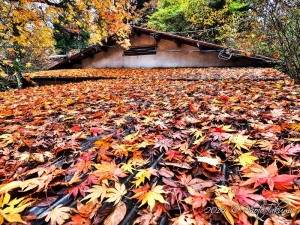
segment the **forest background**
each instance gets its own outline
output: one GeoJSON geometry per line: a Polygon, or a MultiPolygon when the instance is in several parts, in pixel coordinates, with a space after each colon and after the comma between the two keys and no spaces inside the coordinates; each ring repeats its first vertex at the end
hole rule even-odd
{"type": "Polygon", "coordinates": [[[51,62],[49,56],[58,55],[73,54],[92,44],[102,43],[109,37],[113,39],[124,48],[129,48],[130,25],[136,25],[204,41],[220,44],[226,47],[243,50],[245,55],[250,56],[255,53],[275,58],[282,62],[276,66],[299,82],[300,76],[300,25],[298,21],[300,14],[300,2],[296,0],[267,0],[263,1],[255,0],[137,0],[94,1],[74,0],[24,0],[18,1],[0,0],[0,90],[22,87],[22,73],[46,69],[51,62]]]}

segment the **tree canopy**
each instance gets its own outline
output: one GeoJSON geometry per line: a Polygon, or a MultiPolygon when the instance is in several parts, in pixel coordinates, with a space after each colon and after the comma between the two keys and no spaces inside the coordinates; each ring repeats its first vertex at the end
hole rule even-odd
{"type": "Polygon", "coordinates": [[[127,22],[129,18],[130,3],[126,0],[121,0],[109,1],[111,0],[97,1],[69,0],[24,0],[18,1],[0,0],[0,43],[1,47],[0,64],[2,67],[11,63],[6,59],[13,59],[13,64],[20,66],[20,62],[28,50],[31,56],[38,55],[42,52],[47,53],[45,50],[49,52],[54,47],[55,43],[54,35],[59,27],[73,33],[85,33],[89,34],[89,43],[100,43],[109,36],[114,38],[117,42],[125,47],[129,44],[126,38],[128,36],[129,26],[127,22]]]}
{"type": "Polygon", "coordinates": [[[52,32],[53,34],[53,23],[62,23],[67,28],[74,31],[78,31],[82,28],[91,34],[90,42],[95,43],[100,42],[109,35],[116,35],[121,38],[127,37],[128,25],[124,22],[128,17],[128,12],[126,11],[129,6],[128,1],[124,0],[108,1],[110,0],[98,1],[92,1],[72,0],[64,1],[30,0],[14,1],[0,0],[0,11],[1,15],[0,26],[0,32],[3,42],[17,43],[26,46],[32,44],[43,46],[49,46],[53,45],[52,32]],[[63,17],[63,20],[58,19],[63,17]]]}
{"type": "Polygon", "coordinates": [[[202,30],[210,30],[210,33],[199,32],[189,33],[189,36],[203,40],[214,42],[222,42],[221,40],[228,37],[228,33],[239,19],[247,10],[248,4],[244,3],[239,0],[197,0],[186,1],[180,0],[160,0],[158,3],[158,10],[150,18],[148,25],[152,28],[169,32],[180,32],[202,30]]]}

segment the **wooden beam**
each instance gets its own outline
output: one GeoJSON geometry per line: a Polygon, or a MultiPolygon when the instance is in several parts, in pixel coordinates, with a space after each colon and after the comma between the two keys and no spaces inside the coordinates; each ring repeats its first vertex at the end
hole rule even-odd
{"type": "Polygon", "coordinates": [[[200,44],[198,41],[197,46],[199,49],[199,50],[203,50],[203,46],[201,45],[200,44]]]}
{"type": "Polygon", "coordinates": [[[141,36],[141,32],[140,31],[135,29],[134,32],[134,34],[138,35],[136,36],[141,36]]]}
{"type": "Polygon", "coordinates": [[[103,46],[99,46],[101,47],[99,48],[105,52],[109,51],[108,50],[108,47],[103,46]]]}
{"type": "Polygon", "coordinates": [[[177,46],[177,47],[181,47],[182,43],[177,39],[174,38],[173,41],[177,46]]]}
{"type": "Polygon", "coordinates": [[[160,34],[158,33],[150,33],[150,36],[154,38],[157,44],[160,40],[160,34]]]}

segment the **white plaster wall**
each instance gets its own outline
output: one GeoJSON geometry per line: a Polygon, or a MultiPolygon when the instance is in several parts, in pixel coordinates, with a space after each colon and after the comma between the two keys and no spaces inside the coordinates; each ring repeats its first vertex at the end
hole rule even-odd
{"type": "MultiPolygon", "coordinates": [[[[107,52],[102,52],[95,54],[93,58],[87,58],[81,62],[81,67],[85,68],[155,68],[160,67],[164,68],[175,67],[224,67],[247,66],[255,66],[256,62],[244,58],[232,60],[222,60],[218,58],[218,53],[216,52],[207,53],[193,52],[161,52],[159,51],[155,54],[150,55],[128,56],[123,56],[123,49],[115,47],[117,48],[108,48],[107,52]]],[[[186,45],[182,45],[179,47],[172,41],[161,39],[157,45],[157,50],[198,50],[197,47],[186,45]]],[[[132,46],[137,46],[154,45],[155,41],[153,38],[147,35],[141,35],[139,36],[134,36],[131,40],[132,46]]]]}

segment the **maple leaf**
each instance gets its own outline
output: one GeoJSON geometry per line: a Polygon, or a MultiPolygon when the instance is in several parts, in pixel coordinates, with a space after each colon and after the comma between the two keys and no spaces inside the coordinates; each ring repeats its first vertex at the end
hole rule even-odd
{"type": "Polygon", "coordinates": [[[164,148],[166,151],[170,148],[172,144],[172,140],[170,139],[162,139],[158,141],[157,141],[154,146],[154,148],[159,148],[159,149],[161,153],[164,148]]]}
{"type": "Polygon", "coordinates": [[[120,156],[120,157],[125,156],[127,157],[129,152],[134,150],[128,146],[124,145],[125,144],[120,144],[120,145],[115,142],[114,141],[111,145],[111,148],[113,148],[113,151],[115,155],[120,156]]]}
{"type": "Polygon", "coordinates": [[[189,214],[185,212],[178,217],[173,218],[170,220],[174,222],[173,225],[197,225],[197,223],[192,214],[189,214]]]}
{"type": "Polygon", "coordinates": [[[214,158],[206,157],[196,157],[199,162],[203,162],[213,166],[217,166],[217,165],[222,163],[222,160],[218,157],[214,158]]]}
{"type": "Polygon", "coordinates": [[[272,178],[278,175],[278,169],[276,163],[277,162],[274,162],[266,168],[263,167],[257,164],[254,164],[246,169],[242,170],[244,174],[243,176],[245,177],[249,177],[249,179],[241,183],[242,187],[243,186],[255,183],[254,184],[254,188],[255,188],[260,185],[266,183],[268,184],[271,190],[273,190],[274,186],[274,182],[272,178]]]}
{"type": "Polygon", "coordinates": [[[75,199],[76,199],[76,198],[78,194],[78,192],[84,197],[85,197],[85,193],[89,188],[89,187],[86,181],[83,182],[77,185],[70,188],[68,194],[69,196],[73,195],[75,199]]]}
{"type": "Polygon", "coordinates": [[[170,150],[167,150],[165,154],[167,157],[164,158],[164,160],[170,160],[168,161],[177,160],[179,161],[182,160],[183,157],[181,156],[179,151],[177,151],[169,149],[170,150]]]}
{"type": "Polygon", "coordinates": [[[115,188],[108,188],[105,197],[109,198],[105,201],[108,202],[114,202],[114,205],[120,202],[122,198],[127,192],[126,188],[124,184],[120,185],[119,183],[115,183],[115,188]]]}
{"type": "Polygon", "coordinates": [[[252,140],[250,140],[249,141],[248,136],[245,136],[241,134],[234,134],[231,140],[231,143],[234,143],[237,149],[238,148],[240,151],[242,147],[243,148],[247,150],[249,150],[249,148],[250,148],[254,145],[256,141],[252,140]]]}
{"type": "Polygon", "coordinates": [[[65,207],[61,204],[60,204],[45,214],[46,218],[45,219],[46,222],[49,222],[50,219],[50,225],[56,225],[56,224],[60,225],[65,224],[65,220],[69,219],[72,216],[68,213],[74,208],[66,207],[65,207]]]}
{"type": "Polygon", "coordinates": [[[192,103],[194,104],[190,104],[189,109],[190,107],[191,112],[196,113],[198,112],[200,106],[196,104],[192,103]]]}
{"type": "Polygon", "coordinates": [[[289,125],[289,129],[290,128],[295,131],[300,131],[300,124],[294,123],[293,123],[289,125]]]}
{"type": "Polygon", "coordinates": [[[289,213],[292,217],[296,215],[300,209],[300,192],[298,191],[291,193],[286,192],[282,191],[279,192],[277,191],[263,190],[262,195],[264,198],[272,202],[278,202],[279,200],[283,202],[280,205],[282,209],[283,206],[287,213],[289,213]]]}
{"type": "MultiPolygon", "coordinates": [[[[169,201],[172,207],[175,204],[179,204],[177,203],[183,200],[183,198],[188,197],[188,192],[182,189],[183,188],[178,188],[177,186],[173,187],[171,187],[173,186],[166,183],[169,186],[166,186],[165,190],[168,191],[168,198],[170,199],[169,201]]],[[[164,182],[164,179],[163,180],[164,182]]]]}
{"type": "Polygon", "coordinates": [[[92,136],[97,136],[97,134],[101,134],[106,130],[98,127],[92,127],[91,129],[90,127],[90,132],[94,135],[92,136]]]}
{"type": "Polygon", "coordinates": [[[203,137],[203,135],[202,131],[195,128],[189,128],[191,129],[187,130],[188,133],[193,135],[196,139],[198,139],[202,137],[203,137]]]}
{"type": "Polygon", "coordinates": [[[246,153],[245,153],[239,156],[236,160],[237,161],[245,168],[249,166],[253,165],[255,160],[258,160],[258,158],[254,156],[252,156],[252,153],[254,152],[248,152],[246,153]]]}
{"type": "Polygon", "coordinates": [[[276,119],[283,117],[283,115],[286,113],[282,110],[284,109],[272,109],[270,113],[273,118],[276,119]]]}
{"type": "Polygon", "coordinates": [[[168,130],[168,128],[166,124],[165,124],[161,121],[155,121],[155,125],[156,125],[158,130],[168,130]]]}
{"type": "Polygon", "coordinates": [[[246,207],[253,207],[258,208],[261,206],[256,202],[266,200],[262,196],[258,194],[253,194],[258,190],[254,189],[253,189],[242,187],[233,186],[231,188],[235,196],[234,199],[236,200],[242,205],[246,207]]]}
{"type": "Polygon", "coordinates": [[[98,170],[96,170],[89,174],[93,174],[100,177],[98,178],[101,180],[108,179],[113,180],[117,180],[119,176],[120,177],[126,177],[127,175],[120,167],[119,169],[119,165],[116,165],[115,162],[112,162],[102,161],[101,164],[93,164],[93,166],[98,170]]]}
{"type": "Polygon", "coordinates": [[[225,125],[223,126],[217,127],[215,128],[215,132],[219,133],[232,132],[236,131],[231,129],[231,125],[225,125]]]}
{"type": "Polygon", "coordinates": [[[91,201],[86,203],[85,205],[83,204],[79,201],[77,201],[77,206],[78,212],[82,217],[91,219],[92,218],[93,218],[96,213],[101,206],[102,205],[98,202],[95,203],[91,201]]]}
{"type": "Polygon", "coordinates": [[[133,181],[133,183],[134,183],[137,188],[140,184],[145,182],[145,178],[148,178],[146,179],[150,180],[151,175],[158,176],[157,171],[156,169],[150,167],[150,168],[138,170],[140,171],[136,174],[134,178],[137,180],[133,181]]]}
{"type": "Polygon", "coordinates": [[[190,190],[192,189],[196,191],[200,191],[205,188],[210,187],[211,187],[215,184],[210,180],[203,180],[199,178],[194,178],[194,180],[190,174],[189,175],[183,174],[182,176],[178,176],[179,180],[178,183],[185,186],[190,190]]]}
{"type": "Polygon", "coordinates": [[[106,142],[106,138],[105,140],[99,140],[94,143],[95,148],[99,148],[98,153],[97,161],[99,162],[99,161],[103,160],[108,161],[112,161],[112,159],[111,158],[106,155],[108,155],[107,151],[110,147],[111,143],[107,141],[106,142]]]}
{"type": "Polygon", "coordinates": [[[222,195],[215,198],[214,201],[216,205],[220,211],[229,223],[229,224],[233,225],[235,224],[234,222],[233,215],[231,214],[235,214],[237,213],[235,209],[236,209],[240,210],[240,206],[235,202],[230,199],[229,196],[223,195],[222,195]]]}
{"type": "Polygon", "coordinates": [[[86,225],[90,224],[90,221],[84,218],[79,214],[75,214],[77,215],[71,216],[71,220],[73,220],[65,224],[66,225],[86,225]]]}
{"type": "MultiPolygon", "coordinates": [[[[81,172],[86,173],[87,173],[89,169],[90,169],[92,165],[92,160],[91,162],[88,156],[86,158],[85,154],[88,154],[86,153],[83,154],[85,155],[79,157],[77,163],[73,166],[75,167],[70,168],[69,171],[70,172],[76,172],[78,174],[83,173],[81,172]]],[[[95,155],[93,154],[92,154],[91,157],[95,155]]]]}
{"type": "Polygon", "coordinates": [[[274,150],[274,154],[283,156],[283,157],[287,158],[286,155],[290,155],[293,156],[300,152],[300,145],[298,144],[294,146],[293,144],[290,144],[288,145],[282,149],[278,150],[274,150]]]}
{"type": "Polygon", "coordinates": [[[53,175],[52,174],[46,175],[48,174],[44,174],[43,176],[22,181],[13,181],[9,183],[1,185],[0,188],[0,194],[4,193],[16,188],[20,187],[24,192],[37,188],[36,191],[37,192],[44,188],[48,186],[48,185],[51,181],[53,179],[53,175]]]}
{"type": "Polygon", "coordinates": [[[205,135],[201,137],[196,139],[193,143],[195,146],[198,146],[204,143],[206,136],[205,135]]]}
{"type": "Polygon", "coordinates": [[[234,193],[231,187],[224,186],[222,185],[218,185],[219,188],[215,190],[215,192],[217,196],[221,196],[223,194],[227,194],[226,198],[228,196],[230,200],[233,200],[234,197],[234,193]]]}
{"type": "Polygon", "coordinates": [[[273,145],[270,141],[266,140],[261,140],[257,142],[257,143],[262,150],[266,150],[271,151],[273,149],[273,145]]]}
{"type": "Polygon", "coordinates": [[[148,163],[149,163],[149,159],[145,159],[140,155],[136,154],[140,152],[137,151],[136,152],[135,151],[133,155],[128,161],[128,163],[132,164],[135,168],[139,166],[142,166],[148,163]]]}
{"type": "Polygon", "coordinates": [[[272,179],[274,183],[275,188],[282,191],[289,190],[293,189],[294,183],[293,181],[300,176],[298,175],[294,175],[282,174],[274,177],[272,179]]]}
{"type": "Polygon", "coordinates": [[[107,187],[104,185],[94,185],[93,187],[86,191],[84,192],[88,192],[91,194],[89,194],[82,199],[81,201],[89,199],[91,199],[87,202],[94,202],[94,203],[98,202],[99,197],[100,199],[100,203],[102,202],[106,195],[107,191],[107,187]]]}
{"type": "Polygon", "coordinates": [[[124,163],[121,168],[122,169],[126,172],[128,172],[132,174],[133,172],[133,168],[134,170],[133,164],[131,162],[125,163],[127,164],[124,163]]]}
{"type": "Polygon", "coordinates": [[[137,224],[150,225],[157,225],[157,221],[158,219],[153,212],[149,212],[148,210],[140,210],[139,212],[138,210],[138,215],[141,215],[139,216],[134,220],[133,225],[137,224]]]}
{"type": "Polygon", "coordinates": [[[163,167],[158,171],[159,175],[160,175],[164,177],[166,177],[170,178],[174,176],[174,173],[165,167],[163,167]]]}
{"type": "Polygon", "coordinates": [[[126,214],[127,209],[125,203],[123,202],[119,202],[116,206],[114,210],[105,220],[103,224],[106,225],[114,225],[118,224],[122,221],[126,214]]]}
{"type": "Polygon", "coordinates": [[[0,147],[3,148],[10,144],[14,143],[14,142],[16,138],[16,134],[2,134],[1,136],[0,134],[0,139],[2,139],[2,141],[0,143],[0,147]]]}
{"type": "Polygon", "coordinates": [[[187,141],[183,143],[175,146],[173,147],[176,149],[178,148],[181,152],[182,153],[188,155],[193,156],[193,154],[191,150],[190,148],[189,150],[189,144],[187,141]]]}
{"type": "Polygon", "coordinates": [[[187,136],[187,135],[179,131],[176,132],[172,135],[173,139],[183,140],[181,139],[187,136]]]}
{"type": "Polygon", "coordinates": [[[14,198],[16,199],[11,200],[11,197],[9,193],[5,193],[5,194],[0,196],[0,223],[1,225],[4,221],[4,219],[11,223],[16,222],[27,224],[26,222],[22,220],[20,214],[18,214],[33,203],[31,202],[25,201],[24,198],[18,198],[20,199],[14,198]]]}
{"type": "Polygon", "coordinates": [[[198,192],[193,190],[193,189],[188,188],[189,192],[192,195],[183,200],[187,203],[187,204],[192,205],[193,210],[201,207],[205,207],[210,199],[210,196],[206,193],[205,192],[201,193],[198,192]]]}
{"type": "Polygon", "coordinates": [[[151,212],[152,211],[154,207],[156,201],[159,201],[160,203],[164,203],[168,204],[168,202],[166,202],[161,194],[166,194],[167,192],[163,190],[163,188],[164,186],[157,185],[156,187],[156,182],[151,188],[151,190],[149,184],[146,184],[146,185],[136,189],[132,190],[135,194],[130,198],[138,198],[138,203],[141,202],[140,206],[144,205],[147,202],[150,207],[151,212]]]}

